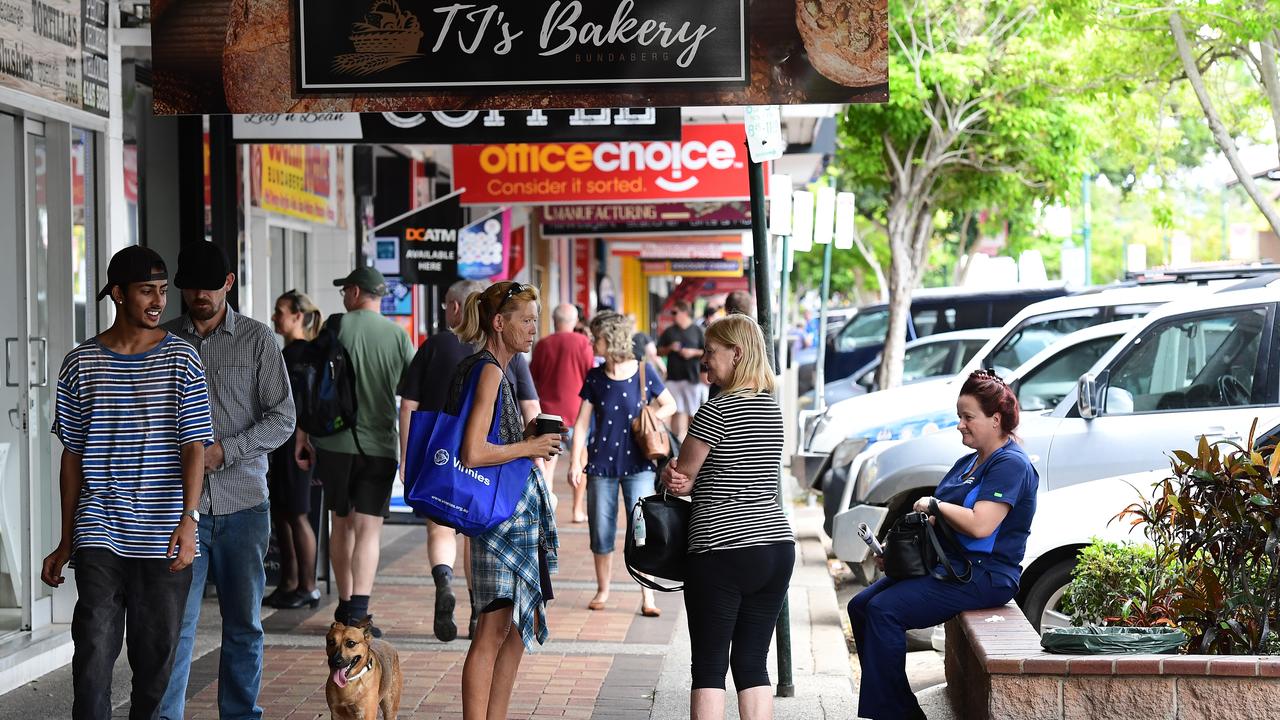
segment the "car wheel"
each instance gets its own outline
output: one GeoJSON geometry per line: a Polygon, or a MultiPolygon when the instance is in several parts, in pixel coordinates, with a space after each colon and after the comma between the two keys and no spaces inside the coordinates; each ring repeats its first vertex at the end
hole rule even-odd
{"type": "Polygon", "coordinates": [[[1025,616],[1038,632],[1042,632],[1046,629],[1072,626],[1071,617],[1062,611],[1062,602],[1065,592],[1071,581],[1076,562],[1074,557],[1059,562],[1049,568],[1036,579],[1035,583],[1027,593],[1022,608],[1025,616]]]}

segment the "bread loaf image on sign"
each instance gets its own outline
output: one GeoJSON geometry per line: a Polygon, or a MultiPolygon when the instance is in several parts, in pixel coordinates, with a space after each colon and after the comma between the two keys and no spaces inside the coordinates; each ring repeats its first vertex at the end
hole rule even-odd
{"type": "Polygon", "coordinates": [[[882,0],[796,0],[796,24],[810,62],[823,76],[844,86],[855,87],[883,83],[887,77],[887,4],[882,0]]]}

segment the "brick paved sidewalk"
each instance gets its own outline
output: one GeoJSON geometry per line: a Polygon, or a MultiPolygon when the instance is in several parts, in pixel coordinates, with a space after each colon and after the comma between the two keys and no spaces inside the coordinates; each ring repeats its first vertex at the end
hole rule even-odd
{"type": "MultiPolygon", "coordinates": [[[[513,698],[510,716],[649,720],[688,717],[688,638],[680,593],[658,593],[661,618],[639,616],[640,592],[621,563],[621,530],[617,544],[610,602],[603,612],[585,609],[596,588],[586,526],[570,523],[568,489],[562,475],[556,484],[561,545],[559,574],[553,577],[557,597],[547,612],[551,638],[545,648],[524,657],[513,698]]],[[[469,641],[464,636],[450,643],[439,643],[432,634],[433,585],[428,565],[423,525],[388,525],[384,531],[382,559],[371,606],[377,624],[400,653],[405,679],[400,718],[422,720],[461,718],[461,671],[469,641]]],[[[801,508],[794,520],[801,539],[791,597],[797,698],[778,700],[777,718],[851,718],[852,696],[844,638],[826,565],[826,551],[812,528],[822,517],[801,508]]],[[[266,718],[313,719],[330,717],[323,693],[328,672],[322,644],[336,604],[336,589],[316,610],[264,611],[265,649],[264,674],[260,701],[266,718]]],[[[216,718],[219,627],[216,599],[205,602],[188,691],[188,718],[216,718]]],[[[46,708],[41,717],[69,717],[70,668],[63,668],[0,698],[0,720],[34,700],[46,708]]],[[[129,670],[122,656],[114,676],[115,717],[127,717],[129,670]]],[[[458,598],[456,617],[463,636],[470,611],[461,572],[453,585],[458,598]]],[[[776,663],[770,658],[770,672],[776,681],[776,663]]],[[[731,700],[726,717],[737,717],[731,700]]],[[[626,527],[620,511],[619,528],[626,527]]]]}

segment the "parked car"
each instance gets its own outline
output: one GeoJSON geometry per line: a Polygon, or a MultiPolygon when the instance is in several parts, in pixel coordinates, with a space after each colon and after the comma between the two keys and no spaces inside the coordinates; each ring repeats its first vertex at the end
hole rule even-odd
{"type": "MultiPolygon", "coordinates": [[[[910,341],[942,332],[1000,326],[1028,305],[1068,294],[1065,285],[1057,284],[1043,287],[1005,289],[996,291],[949,288],[920,289],[913,292],[905,340],[910,341]]],[[[850,376],[858,369],[873,361],[883,348],[888,329],[889,306],[886,302],[861,307],[836,335],[828,337],[824,360],[824,382],[831,382],[850,376]]],[[[801,366],[798,376],[799,390],[802,394],[812,389],[814,381],[812,370],[801,366]]]]}
{"type": "MultiPolygon", "coordinates": [[[[1165,467],[1169,450],[1195,445],[1203,435],[1208,441],[1245,439],[1255,418],[1273,416],[1280,405],[1280,335],[1277,330],[1280,281],[1273,278],[1167,304],[1147,316],[1140,325],[1108,350],[1051,412],[1026,415],[1016,433],[1040,475],[1042,489],[1052,491],[1106,478],[1150,471],[1165,467]]],[[[859,464],[848,510],[841,513],[835,534],[847,523],[865,522],[880,533],[916,499],[931,493],[955,459],[967,452],[957,433],[943,431],[877,451],[873,446],[859,464]]],[[[1063,546],[1041,554],[1027,565],[1018,599],[1033,624],[1039,622],[1050,593],[1043,589],[1059,579],[1064,561],[1074,561],[1075,548],[1063,546]]],[[[1039,512],[1071,515],[1075,509],[1046,503],[1039,512]]]]}
{"type": "MultiPolygon", "coordinates": [[[[948,378],[954,375],[989,341],[999,333],[999,328],[979,328],[935,334],[910,342],[905,346],[902,379],[904,385],[937,378],[948,378]]],[[[848,378],[826,383],[824,402],[830,404],[855,396],[880,390],[876,377],[882,358],[878,355],[875,360],[861,368],[848,378]]],[[[815,391],[811,390],[799,398],[798,409],[812,409],[815,399],[815,391]]]]}
{"type": "MultiPolygon", "coordinates": [[[[994,367],[1003,375],[1018,367],[1059,338],[1086,327],[1142,316],[1169,301],[1208,291],[1205,285],[1157,285],[1103,290],[1047,300],[1024,308],[1002,328],[999,337],[988,342],[956,376],[961,378],[977,368],[994,367]]],[[[804,486],[822,490],[822,474],[830,471],[829,456],[841,441],[864,434],[869,429],[929,412],[950,411],[957,386],[951,387],[953,380],[928,381],[850,398],[819,411],[802,411],[799,415],[799,449],[792,459],[792,473],[804,486]]]]}
{"type": "MultiPolygon", "coordinates": [[[[1004,378],[1013,389],[1026,413],[1044,412],[1053,409],[1074,386],[1079,376],[1094,366],[1097,361],[1127,333],[1139,325],[1140,320],[1132,319],[1085,328],[1066,336],[1043,350],[1004,378]]],[[[889,446],[958,426],[953,395],[945,407],[929,411],[898,422],[870,428],[861,434],[843,441],[833,453],[833,466],[847,470],[832,475],[824,487],[823,501],[826,531],[833,538],[841,533],[839,514],[851,506],[854,488],[847,481],[849,477],[858,477],[857,472],[871,445],[878,445],[876,453],[883,452],[889,446]]],[[[940,390],[952,387],[939,385],[940,390]]],[[[859,553],[857,560],[865,559],[859,553]]]]}

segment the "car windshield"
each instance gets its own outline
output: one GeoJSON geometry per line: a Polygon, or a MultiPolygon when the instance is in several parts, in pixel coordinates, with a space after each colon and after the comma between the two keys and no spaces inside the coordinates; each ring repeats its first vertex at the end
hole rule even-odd
{"type": "Polygon", "coordinates": [[[984,365],[992,366],[1006,372],[1016,369],[1053,342],[1071,333],[1099,323],[1102,318],[1102,308],[1090,308],[1079,311],[1049,314],[1031,318],[1025,321],[999,344],[984,365]]]}
{"type": "Polygon", "coordinates": [[[835,348],[837,352],[846,352],[873,345],[883,344],[887,333],[889,312],[886,308],[858,314],[842,328],[835,342],[835,348]]]}
{"type": "Polygon", "coordinates": [[[1120,336],[1110,335],[1075,344],[1061,351],[1026,374],[1018,384],[1017,392],[1020,409],[1027,411],[1052,410],[1075,386],[1079,377],[1090,369],[1116,342],[1120,336]]]}

